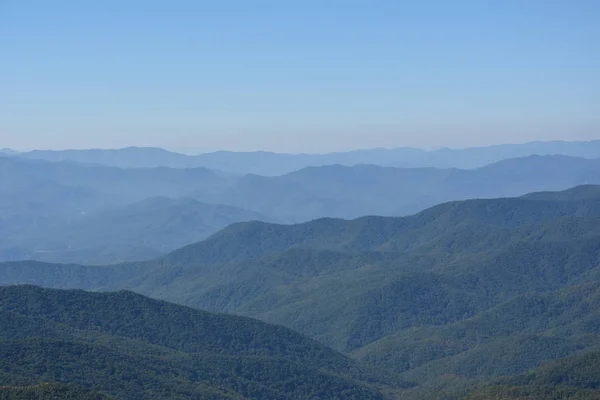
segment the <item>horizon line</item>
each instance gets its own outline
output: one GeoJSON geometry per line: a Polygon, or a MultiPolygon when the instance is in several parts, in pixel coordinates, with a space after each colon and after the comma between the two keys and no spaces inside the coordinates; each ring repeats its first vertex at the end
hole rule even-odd
{"type": "Polygon", "coordinates": [[[349,150],[324,152],[300,152],[296,153],[288,152],[280,152],[261,149],[248,151],[240,151],[221,149],[207,150],[191,153],[182,152],[182,148],[167,146],[163,147],[159,146],[139,146],[135,145],[111,148],[112,147],[66,148],[59,149],[37,148],[24,149],[4,148],[0,148],[0,152],[28,153],[35,152],[66,152],[89,151],[120,151],[132,149],[150,149],[159,150],[190,157],[219,153],[250,154],[260,153],[267,154],[300,156],[305,155],[318,156],[349,153],[364,151],[390,151],[403,149],[408,150],[414,150],[426,152],[433,152],[445,150],[458,151],[463,150],[478,149],[507,146],[521,146],[537,144],[564,143],[583,143],[600,142],[600,138],[596,139],[582,140],[536,140],[517,143],[513,142],[484,145],[452,147],[448,146],[432,147],[400,146],[396,146],[390,147],[382,146],[366,148],[357,148],[349,150]]]}

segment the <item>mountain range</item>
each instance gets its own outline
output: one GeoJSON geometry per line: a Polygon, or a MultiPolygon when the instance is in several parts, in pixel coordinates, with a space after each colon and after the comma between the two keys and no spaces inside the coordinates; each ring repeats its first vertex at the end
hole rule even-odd
{"type": "MultiPolygon", "coordinates": [[[[0,264],[0,284],[32,284],[63,289],[128,290],[201,309],[249,316],[294,329],[367,365],[393,373],[400,382],[415,382],[414,388],[401,388],[401,398],[455,398],[524,398],[529,391],[545,390],[537,368],[551,368],[550,363],[586,359],[600,350],[600,186],[587,185],[560,192],[534,193],[517,198],[459,201],[442,204],[408,217],[364,217],[352,220],[325,218],[295,225],[280,225],[256,221],[236,223],[202,241],[150,261],[98,267],[25,261],[0,264]]],[[[588,384],[567,382],[546,398],[558,398],[570,390],[594,398],[600,385],[600,372],[596,367],[588,384]]]]}
{"type": "Polygon", "coordinates": [[[600,159],[589,159],[564,156],[533,156],[506,160],[473,170],[422,168],[399,168],[370,165],[310,167],[278,177],[247,175],[239,177],[203,168],[179,169],[162,167],[126,169],[69,162],[50,162],[12,157],[0,157],[0,234],[4,239],[0,245],[0,260],[34,259],[47,261],[101,264],[145,259],[169,252],[181,246],[204,238],[231,223],[252,220],[288,223],[297,223],[323,217],[354,218],[366,215],[400,216],[412,214],[439,203],[454,200],[516,196],[535,191],[562,190],[576,185],[600,183],[600,159]]]}
{"type": "Polygon", "coordinates": [[[322,217],[355,218],[366,215],[400,216],[414,213],[443,202],[454,200],[516,196],[535,191],[560,190],[583,184],[600,184],[600,159],[587,159],[564,156],[531,156],[506,160],[473,170],[422,168],[394,168],[371,165],[310,167],[278,177],[266,177],[247,175],[239,179],[236,183],[213,195],[199,194],[195,196],[209,202],[225,204],[253,210],[287,222],[301,222],[322,217]]]}
{"type": "Polygon", "coordinates": [[[383,386],[382,379],[348,358],[290,330],[246,318],[209,313],[150,299],[130,292],[106,293],[91,293],[80,291],[59,291],[26,286],[0,287],[0,398],[5,387],[35,387],[39,390],[65,390],[64,386],[38,386],[43,383],[75,385],[74,390],[78,387],[91,389],[119,399],[235,399],[257,398],[284,399],[326,398],[331,399],[383,399],[378,387],[383,386]]]}
{"type": "Polygon", "coordinates": [[[199,241],[235,222],[258,220],[268,221],[270,218],[257,213],[229,206],[202,203],[196,200],[183,198],[151,197],[141,201],[88,214],[84,213],[61,221],[47,222],[44,227],[36,226],[26,230],[20,225],[14,224],[13,232],[6,235],[5,239],[0,245],[0,260],[36,259],[50,261],[73,262],[85,262],[91,264],[116,263],[157,257],[187,244],[199,241]]]}
{"type": "MultiPolygon", "coordinates": [[[[435,150],[428,150],[406,147],[387,149],[381,148],[322,154],[290,154],[259,151],[255,152],[237,152],[221,151],[191,156],[173,152],[158,148],[148,148],[132,147],[120,149],[59,150],[61,151],[40,150],[18,153],[22,157],[52,161],[71,161],[129,168],[148,168],[160,166],[176,168],[190,168],[201,167],[241,174],[248,173],[267,176],[283,175],[310,166],[321,166],[338,164],[348,166],[363,164],[409,168],[420,167],[451,168],[473,169],[506,159],[534,155],[554,155],[558,154],[586,158],[600,158],[600,140],[584,142],[574,142],[556,141],[498,145],[457,149],[444,148],[435,150]]],[[[5,154],[17,154],[9,149],[4,149],[5,154]]]]}

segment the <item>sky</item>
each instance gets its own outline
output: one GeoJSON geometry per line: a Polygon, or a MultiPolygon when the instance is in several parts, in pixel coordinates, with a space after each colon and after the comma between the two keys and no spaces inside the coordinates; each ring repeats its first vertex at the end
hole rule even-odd
{"type": "Polygon", "coordinates": [[[322,152],[378,147],[461,147],[540,140],[600,140],[600,0],[434,0],[414,1],[342,0],[162,1],[0,0],[0,146],[17,149],[116,148],[131,146],[157,146],[190,153],[220,149],[237,151],[322,152]]]}

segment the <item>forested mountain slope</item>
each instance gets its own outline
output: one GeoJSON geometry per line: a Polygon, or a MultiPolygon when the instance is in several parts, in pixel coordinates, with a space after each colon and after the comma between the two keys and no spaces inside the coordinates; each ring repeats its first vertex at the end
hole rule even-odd
{"type": "Polygon", "coordinates": [[[407,391],[423,397],[432,384],[449,374],[457,376],[467,386],[499,376],[521,374],[549,360],[594,350],[600,342],[598,321],[600,268],[600,200],[597,187],[589,185],[560,193],[535,194],[522,197],[445,203],[406,218],[364,217],[356,220],[322,219],[295,225],[280,225],[256,222],[234,224],[207,239],[151,261],[100,267],[23,262],[0,264],[0,284],[29,283],[62,288],[113,289],[123,288],[203,309],[236,313],[287,326],[364,361],[402,375],[401,379],[418,382],[420,387],[407,391]]]}
{"type": "Polygon", "coordinates": [[[43,382],[58,382],[90,387],[120,399],[137,399],[141,396],[150,399],[232,399],[255,398],[292,399],[324,398],[331,399],[375,399],[382,398],[375,387],[380,384],[380,379],[344,356],[290,330],[245,318],[209,313],[146,298],[130,292],[106,293],[93,293],[44,289],[29,286],[0,287],[0,372],[0,386],[34,385],[43,382]]]}
{"type": "Polygon", "coordinates": [[[109,400],[112,398],[72,385],[58,384],[54,383],[50,384],[44,383],[42,384],[27,386],[4,386],[0,387],[0,400],[109,400]]]}
{"type": "Polygon", "coordinates": [[[600,352],[585,352],[550,362],[525,374],[514,377],[500,379],[468,396],[468,400],[516,400],[520,399],[549,400],[595,400],[600,398],[600,352]]]}

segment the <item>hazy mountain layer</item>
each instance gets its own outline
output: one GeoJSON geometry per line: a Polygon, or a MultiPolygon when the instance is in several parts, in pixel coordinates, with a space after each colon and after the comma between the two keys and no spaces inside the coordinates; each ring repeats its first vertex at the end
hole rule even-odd
{"type": "Polygon", "coordinates": [[[32,259],[62,262],[103,263],[147,259],[201,239],[232,222],[258,219],[285,222],[301,222],[322,217],[352,218],[365,215],[406,215],[445,201],[471,198],[516,196],[533,191],[558,190],[585,183],[600,183],[600,159],[592,160],[562,156],[534,156],[504,161],[474,170],[408,169],[362,165],[353,167],[332,166],[307,168],[287,175],[271,178],[252,175],[241,177],[228,176],[205,169],[124,169],[63,162],[53,163],[9,157],[0,158],[0,236],[6,238],[0,246],[0,260],[32,259]],[[193,200],[156,200],[157,195],[174,199],[188,198],[193,200]],[[193,203],[197,200],[209,204],[193,203]]]}
{"type": "Polygon", "coordinates": [[[367,165],[351,167],[333,166],[308,168],[282,176],[270,178],[253,175],[244,176],[222,192],[211,196],[197,193],[196,196],[210,202],[233,205],[273,216],[283,221],[300,222],[320,217],[354,218],[366,215],[400,216],[414,213],[443,202],[454,200],[518,196],[532,191],[561,190],[583,184],[600,184],[600,159],[591,160],[561,156],[533,156],[503,161],[474,170],[419,168],[415,169],[389,168],[367,165]]]}
{"type": "Polygon", "coordinates": [[[578,142],[555,142],[538,142],[457,149],[426,150],[414,148],[372,149],[323,154],[287,154],[264,152],[232,152],[222,151],[194,156],[190,156],[172,152],[157,148],[140,148],[134,147],[115,150],[92,149],[88,150],[34,151],[20,154],[24,157],[54,161],[72,161],[129,168],[136,167],[154,167],[161,166],[177,168],[203,167],[241,174],[249,173],[268,176],[280,175],[311,166],[322,166],[336,164],[351,166],[362,164],[371,164],[384,166],[407,167],[464,168],[478,168],[501,160],[532,155],[553,155],[558,154],[588,158],[600,158],[600,141],[578,142]]]}
{"type": "Polygon", "coordinates": [[[53,163],[25,160],[18,158],[0,158],[0,176],[2,180],[2,217],[28,215],[46,216],[58,214],[64,217],[72,217],[82,212],[89,213],[110,205],[122,205],[156,196],[194,198],[215,204],[225,204],[250,210],[285,221],[303,221],[321,217],[336,217],[351,218],[366,215],[406,215],[445,201],[485,197],[514,196],[540,190],[562,190],[576,185],[600,183],[600,159],[592,160],[562,156],[535,156],[508,160],[474,170],[420,168],[415,169],[389,168],[366,165],[352,167],[334,166],[308,168],[278,177],[270,178],[252,175],[237,178],[216,173],[206,169],[173,169],[165,168],[133,169],[93,166],[65,162],[53,163]],[[35,207],[23,208],[27,203],[33,203],[35,207]],[[39,201],[45,197],[51,200],[39,201]]]}
{"type": "Polygon", "coordinates": [[[207,204],[190,199],[177,199],[154,197],[133,204],[82,215],[63,221],[58,220],[26,231],[23,227],[15,226],[15,233],[6,236],[6,240],[0,243],[0,259],[9,260],[32,259],[63,262],[83,262],[91,264],[113,263],[154,258],[190,243],[199,241],[234,222],[270,219],[257,213],[229,206],[207,204]]]}

